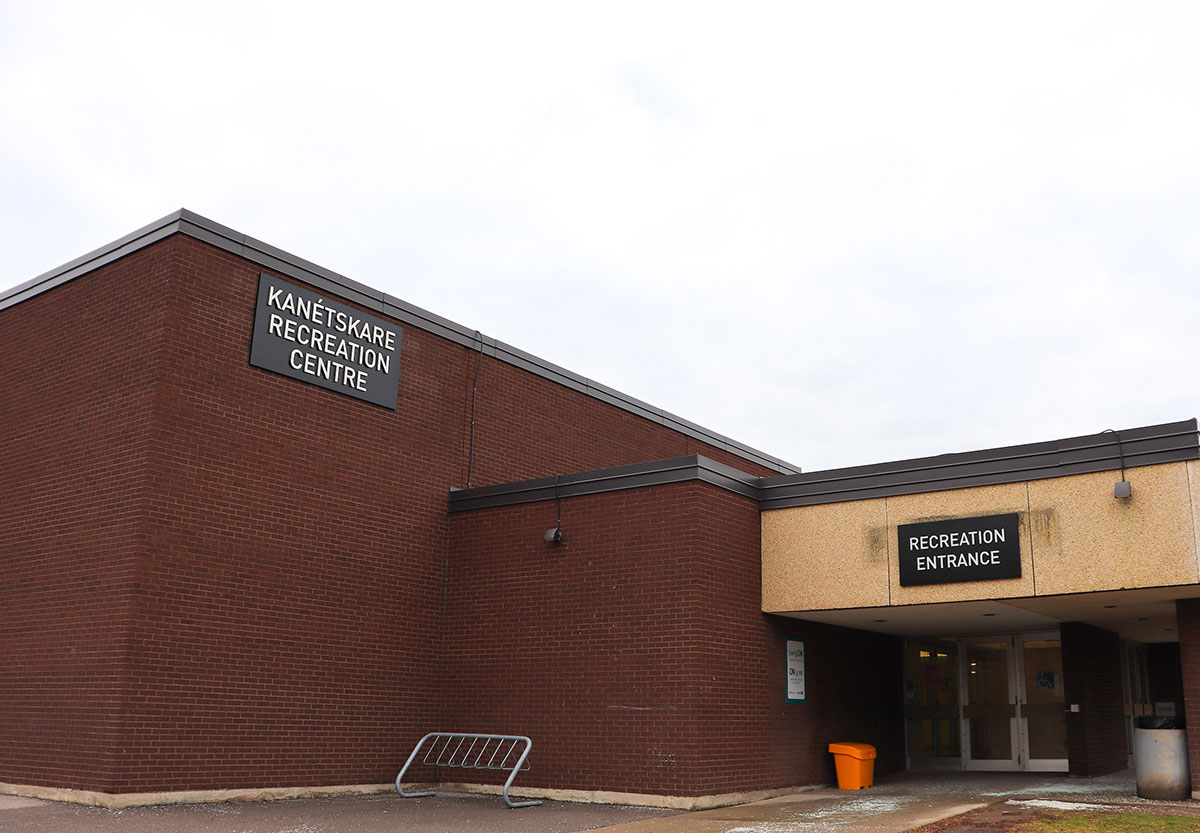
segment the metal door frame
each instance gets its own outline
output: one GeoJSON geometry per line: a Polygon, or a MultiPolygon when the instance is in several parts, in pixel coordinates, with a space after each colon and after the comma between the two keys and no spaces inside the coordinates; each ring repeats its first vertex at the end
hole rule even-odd
{"type": "MultiPolygon", "coordinates": [[[[910,722],[907,711],[908,704],[905,699],[904,736],[905,770],[953,772],[960,771],[962,766],[961,743],[959,755],[953,756],[925,757],[912,757],[910,722]]],[[[959,672],[959,636],[935,636],[933,637],[904,637],[905,647],[909,643],[915,643],[919,646],[923,644],[933,650],[954,651],[955,692],[955,702],[953,706],[953,719],[958,720],[961,727],[961,708],[958,702],[961,676],[959,672]],[[945,641],[951,642],[953,647],[936,644],[945,641]]],[[[910,683],[906,668],[905,673],[905,684],[910,683]]]]}
{"type": "Polygon", "coordinates": [[[960,745],[963,771],[1005,771],[1068,772],[1068,759],[1031,759],[1029,755],[1029,741],[1028,720],[1022,710],[1028,699],[1025,685],[1024,644],[1029,641],[1054,640],[1061,642],[1061,634],[1058,630],[973,636],[959,638],[959,671],[960,745]],[[971,644],[1007,642],[1008,704],[1013,708],[1010,719],[1010,740],[1013,757],[1009,760],[978,760],[971,757],[970,720],[962,711],[970,705],[968,697],[968,649],[971,644]]]}
{"type": "MultiPolygon", "coordinates": [[[[1032,759],[1029,754],[1028,718],[1024,714],[1023,706],[1028,703],[1028,695],[1025,689],[1024,643],[1028,641],[1049,640],[1058,641],[1061,649],[1061,633],[1057,630],[1014,634],[1015,669],[1017,676],[1018,695],[1017,710],[1017,722],[1019,727],[1020,741],[1019,755],[1024,762],[1021,770],[1035,772],[1067,772],[1069,768],[1068,758],[1056,759],[1032,759]]],[[[1065,720],[1065,713],[1068,707],[1064,697],[1063,707],[1065,720]]]]}
{"type": "Polygon", "coordinates": [[[1014,635],[1010,633],[985,636],[960,637],[959,666],[960,746],[963,771],[1021,771],[1021,752],[1017,702],[1016,652],[1014,648],[1014,635]],[[968,648],[974,643],[1006,643],[1007,703],[1013,710],[1013,716],[1009,720],[1011,759],[975,759],[971,757],[970,728],[970,719],[963,711],[970,706],[969,695],[969,683],[968,648]]]}

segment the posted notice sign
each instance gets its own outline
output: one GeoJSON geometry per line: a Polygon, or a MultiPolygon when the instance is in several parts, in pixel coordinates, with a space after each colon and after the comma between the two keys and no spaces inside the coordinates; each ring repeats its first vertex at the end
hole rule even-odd
{"type": "Polygon", "coordinates": [[[252,365],[392,409],[397,407],[401,340],[402,330],[396,325],[270,275],[262,274],[260,279],[250,360],[252,365]]]}
{"type": "Polygon", "coordinates": [[[805,641],[788,639],[786,643],[786,683],[787,703],[803,703],[806,699],[805,654],[805,641]]]}
{"type": "Polygon", "coordinates": [[[1019,517],[1017,513],[898,525],[899,578],[901,586],[907,586],[1013,578],[1021,577],[1019,530],[1019,517]]]}

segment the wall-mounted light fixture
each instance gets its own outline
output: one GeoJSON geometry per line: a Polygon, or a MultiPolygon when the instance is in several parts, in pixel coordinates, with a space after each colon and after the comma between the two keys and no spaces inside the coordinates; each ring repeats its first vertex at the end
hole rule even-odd
{"type": "Polygon", "coordinates": [[[560,475],[555,476],[554,492],[556,507],[556,521],[555,526],[547,530],[543,537],[544,541],[551,544],[559,544],[562,540],[561,503],[559,488],[560,475]]]}
{"type": "Polygon", "coordinates": [[[1123,454],[1123,446],[1118,432],[1113,429],[1105,429],[1104,433],[1109,432],[1113,433],[1117,443],[1121,473],[1121,480],[1114,485],[1114,497],[1118,499],[1126,499],[1131,498],[1131,483],[1125,478],[1125,468],[1123,454]]]}

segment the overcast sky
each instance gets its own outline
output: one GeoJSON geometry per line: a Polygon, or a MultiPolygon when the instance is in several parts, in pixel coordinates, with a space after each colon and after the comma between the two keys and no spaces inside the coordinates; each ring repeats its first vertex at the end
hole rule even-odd
{"type": "Polygon", "coordinates": [[[65,3],[0,0],[0,289],[28,280],[181,206],[811,470],[1034,441],[1197,416],[1200,328],[1200,3],[432,3],[65,3]]]}

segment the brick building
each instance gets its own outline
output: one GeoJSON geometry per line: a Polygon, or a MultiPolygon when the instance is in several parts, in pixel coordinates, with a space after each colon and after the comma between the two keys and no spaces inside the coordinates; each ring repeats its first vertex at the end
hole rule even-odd
{"type": "MultiPolygon", "coordinates": [[[[6,347],[0,370],[0,653],[0,791],[104,802],[215,796],[213,791],[363,787],[389,783],[415,741],[430,730],[501,732],[533,737],[532,768],[517,784],[533,794],[699,805],[831,780],[830,741],[874,743],[883,774],[907,768],[1065,770],[1087,776],[1125,767],[1132,717],[1200,709],[1199,447],[1195,420],[1038,444],[813,474],[183,210],[0,296],[6,347]]],[[[1191,750],[1200,751],[1200,713],[1194,713],[1191,750]]]]}

